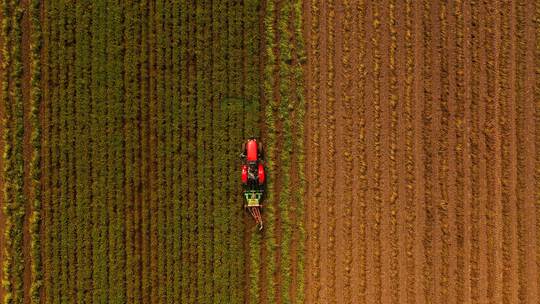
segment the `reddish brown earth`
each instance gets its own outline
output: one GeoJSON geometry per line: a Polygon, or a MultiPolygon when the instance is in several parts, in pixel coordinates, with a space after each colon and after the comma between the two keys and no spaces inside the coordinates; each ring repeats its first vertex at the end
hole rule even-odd
{"type": "Polygon", "coordinates": [[[308,108],[306,124],[307,228],[306,303],[534,303],[539,295],[539,275],[540,249],[537,243],[540,224],[538,201],[539,116],[538,91],[538,40],[535,25],[539,9],[529,2],[507,3],[416,1],[313,1],[305,1],[304,22],[308,62],[305,70],[308,108]]]}
{"type": "Polygon", "coordinates": [[[32,213],[33,191],[31,186],[32,180],[30,173],[30,167],[34,150],[32,146],[31,138],[33,130],[30,118],[31,106],[32,102],[31,97],[31,79],[33,71],[32,66],[31,39],[32,31],[29,13],[29,1],[27,0],[21,3],[24,9],[21,23],[22,37],[22,42],[21,49],[23,69],[23,76],[21,84],[24,110],[24,131],[23,146],[24,168],[24,190],[26,200],[25,211],[26,216],[24,220],[23,233],[23,246],[24,268],[23,283],[25,303],[30,303],[30,289],[32,281],[32,273],[31,268],[32,266],[30,236],[29,226],[30,222],[30,216],[32,213]]]}

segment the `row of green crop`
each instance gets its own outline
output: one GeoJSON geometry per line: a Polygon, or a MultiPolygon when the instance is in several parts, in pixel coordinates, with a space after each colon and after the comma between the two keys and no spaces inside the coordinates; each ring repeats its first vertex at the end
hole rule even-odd
{"type": "Polygon", "coordinates": [[[214,54],[213,43],[213,22],[212,18],[213,10],[213,1],[209,0],[203,3],[205,6],[205,12],[203,18],[205,28],[202,45],[204,53],[200,67],[203,71],[204,82],[198,103],[202,103],[204,113],[205,113],[203,122],[204,134],[206,141],[202,147],[206,151],[204,156],[205,168],[205,172],[202,182],[205,188],[203,209],[204,223],[203,229],[204,241],[201,245],[205,247],[204,252],[204,257],[203,268],[206,273],[202,291],[206,295],[200,299],[201,303],[213,303],[214,299],[213,276],[213,263],[214,258],[213,245],[213,217],[212,219],[214,201],[212,184],[215,177],[213,163],[213,158],[215,151],[213,144],[213,112],[208,110],[213,108],[215,102],[213,88],[213,63],[212,59],[214,54]]]}
{"type": "Polygon", "coordinates": [[[70,225],[76,225],[76,220],[73,213],[74,202],[72,196],[72,181],[71,172],[72,164],[71,157],[73,148],[72,139],[73,135],[72,112],[74,98],[73,83],[70,71],[75,62],[74,57],[74,37],[72,29],[74,25],[74,16],[60,7],[59,26],[59,43],[64,46],[64,52],[59,53],[59,67],[58,71],[59,77],[59,86],[58,84],[59,95],[58,99],[53,101],[53,106],[57,108],[58,115],[55,122],[58,127],[57,131],[58,145],[56,149],[59,155],[57,169],[59,171],[58,188],[58,207],[59,214],[58,219],[61,229],[58,231],[60,238],[58,261],[60,268],[60,286],[61,290],[59,298],[60,302],[66,302],[73,298],[74,289],[70,287],[70,282],[74,279],[73,272],[73,262],[72,257],[75,252],[74,245],[76,238],[74,235],[75,229],[66,229],[70,225]]]}
{"type": "MultiPolygon", "coordinates": [[[[52,193],[50,185],[51,173],[51,133],[52,127],[50,123],[51,111],[51,91],[47,87],[51,80],[50,73],[52,66],[50,55],[44,60],[43,86],[43,120],[42,124],[43,142],[42,148],[43,152],[42,167],[43,176],[42,191],[42,197],[43,201],[42,210],[42,229],[43,233],[42,242],[43,272],[43,295],[51,294],[52,288],[52,246],[53,240],[52,235],[48,232],[52,227],[52,212],[51,199],[52,193]]],[[[52,14],[49,6],[46,11],[43,18],[48,21],[43,23],[43,38],[44,48],[48,48],[51,43],[51,25],[49,21],[52,14]]]]}
{"type": "Polygon", "coordinates": [[[2,87],[2,101],[4,108],[4,118],[3,122],[4,132],[3,136],[4,144],[3,158],[4,182],[4,204],[3,211],[6,218],[5,221],[4,241],[5,245],[4,254],[2,286],[5,290],[4,303],[13,303],[14,293],[15,295],[14,285],[12,281],[12,269],[14,261],[13,253],[14,249],[14,243],[11,239],[15,229],[13,211],[15,204],[13,190],[13,186],[15,174],[14,169],[13,149],[14,127],[14,120],[12,100],[10,97],[11,93],[12,62],[12,26],[13,20],[10,18],[12,11],[11,3],[6,0],[2,2],[2,10],[3,22],[2,26],[3,42],[3,64],[2,68],[4,72],[2,87]]]}
{"type": "Polygon", "coordinates": [[[232,108],[230,112],[232,125],[229,129],[229,150],[227,155],[231,158],[229,163],[230,193],[231,229],[236,232],[231,235],[230,244],[231,263],[230,268],[230,287],[231,291],[230,300],[231,303],[244,303],[245,285],[245,268],[246,264],[244,248],[244,232],[245,228],[243,220],[245,214],[242,205],[244,201],[241,195],[241,187],[238,187],[239,176],[238,157],[239,143],[246,139],[243,137],[244,117],[244,106],[249,103],[244,97],[245,78],[244,70],[246,62],[244,55],[243,17],[243,3],[239,1],[233,1],[229,7],[228,19],[229,21],[229,50],[230,58],[228,72],[229,70],[229,96],[242,98],[243,102],[240,106],[232,108]]]}
{"type": "Polygon", "coordinates": [[[306,104],[304,96],[304,69],[303,64],[306,60],[305,47],[303,37],[303,1],[294,1],[293,6],[293,18],[292,22],[294,31],[293,32],[295,44],[295,63],[292,69],[292,77],[295,83],[295,90],[290,93],[296,100],[294,120],[292,124],[294,128],[293,137],[295,155],[297,164],[298,186],[292,197],[292,202],[295,206],[295,216],[296,224],[293,226],[296,231],[296,256],[298,257],[296,263],[296,298],[292,300],[298,303],[304,303],[305,299],[305,288],[304,283],[305,271],[305,245],[306,239],[304,209],[306,206],[304,199],[306,182],[305,175],[304,129],[306,104]]]}
{"type": "MultiPolygon", "coordinates": [[[[163,74],[164,88],[164,99],[161,104],[163,105],[161,111],[165,120],[165,125],[167,132],[164,132],[164,138],[165,146],[163,151],[166,165],[164,169],[164,176],[166,188],[164,193],[166,197],[163,203],[163,217],[166,224],[164,231],[165,236],[161,247],[166,253],[162,260],[160,266],[162,273],[161,277],[166,279],[167,282],[173,282],[173,274],[171,271],[173,268],[172,261],[176,253],[171,250],[174,242],[173,233],[176,222],[171,216],[172,210],[174,210],[174,199],[173,189],[177,187],[173,182],[172,176],[174,167],[173,156],[173,138],[179,138],[173,134],[173,110],[177,108],[172,97],[173,93],[171,89],[174,80],[172,51],[174,45],[170,43],[167,45],[166,43],[172,41],[172,26],[173,20],[171,14],[174,9],[172,2],[168,3],[162,3],[158,2],[158,9],[157,11],[161,18],[160,25],[162,33],[159,40],[159,45],[166,46],[163,53],[164,59],[162,62],[161,67],[163,74]]],[[[160,292],[160,300],[168,302],[173,302],[174,286],[171,284],[166,284],[160,292]]]]}
{"type": "Polygon", "coordinates": [[[208,43],[212,40],[209,36],[209,26],[211,26],[208,5],[208,1],[198,1],[195,10],[195,53],[196,72],[195,79],[195,90],[196,132],[196,137],[197,199],[197,240],[197,283],[196,287],[198,292],[197,299],[197,303],[210,303],[212,298],[212,290],[207,288],[211,271],[207,266],[210,260],[208,241],[211,237],[207,221],[210,213],[211,195],[211,188],[207,186],[211,181],[211,169],[209,165],[212,150],[208,142],[212,140],[210,126],[211,116],[211,112],[207,110],[211,101],[209,94],[209,89],[208,84],[210,80],[207,75],[210,70],[210,53],[212,49],[208,43]]]}
{"type": "Polygon", "coordinates": [[[114,188],[112,199],[108,204],[112,211],[109,216],[115,221],[110,222],[109,238],[111,243],[109,262],[109,271],[110,291],[109,302],[126,303],[125,274],[126,263],[125,248],[125,194],[124,190],[125,184],[125,169],[123,164],[125,157],[125,138],[124,119],[125,89],[123,84],[124,62],[124,35],[123,31],[124,25],[124,8],[119,1],[108,1],[108,8],[108,53],[108,59],[110,71],[109,81],[111,81],[107,102],[112,108],[109,113],[111,120],[111,135],[108,139],[111,144],[108,156],[113,155],[112,168],[112,179],[108,185],[114,188]]]}
{"type": "Polygon", "coordinates": [[[149,1],[148,12],[149,17],[147,20],[150,32],[149,31],[148,41],[150,49],[149,56],[149,71],[151,74],[149,80],[149,116],[148,120],[149,124],[149,135],[150,151],[152,158],[149,163],[149,201],[150,205],[149,209],[150,225],[150,245],[149,264],[150,270],[149,280],[151,289],[149,295],[154,302],[158,298],[159,286],[159,278],[160,272],[158,268],[158,261],[161,249],[159,247],[159,221],[160,217],[159,212],[159,189],[160,159],[158,142],[159,118],[159,110],[158,79],[159,69],[157,61],[158,52],[159,52],[157,41],[158,37],[157,29],[156,8],[155,2],[149,1]],[[152,168],[157,168],[157,170],[152,170],[152,168]]]}
{"type": "Polygon", "coordinates": [[[141,159],[139,149],[141,142],[141,133],[139,122],[141,113],[140,100],[141,96],[140,89],[138,64],[141,53],[139,39],[141,31],[141,10],[137,7],[125,7],[125,61],[124,80],[125,96],[124,111],[126,120],[124,128],[126,133],[125,160],[126,192],[125,202],[126,206],[125,212],[126,220],[126,236],[125,240],[126,246],[126,302],[130,303],[141,301],[141,245],[139,241],[141,236],[140,228],[141,222],[141,194],[138,188],[141,182],[140,167],[133,164],[141,164],[141,159]]]}
{"type": "MultiPolygon", "coordinates": [[[[76,287],[77,291],[76,298],[79,303],[91,302],[92,276],[92,259],[91,255],[92,241],[92,235],[87,231],[91,231],[92,215],[91,200],[92,196],[91,177],[91,165],[92,151],[85,145],[75,144],[75,170],[76,214],[78,226],[76,248],[76,267],[72,267],[76,270],[76,287]]],[[[91,10],[88,9],[90,1],[77,2],[75,10],[76,14],[75,45],[75,83],[75,109],[73,120],[75,124],[74,140],[89,143],[93,140],[89,131],[92,122],[90,114],[92,109],[91,100],[91,92],[90,83],[86,80],[91,78],[91,71],[92,53],[90,32],[91,28],[91,10]]]]}
{"type": "Polygon", "coordinates": [[[199,181],[197,173],[196,160],[197,153],[196,140],[197,113],[196,102],[196,86],[197,82],[196,75],[196,44],[197,40],[196,35],[196,11],[197,7],[187,3],[186,7],[188,10],[188,34],[187,41],[188,45],[187,49],[188,77],[187,95],[188,109],[186,122],[188,130],[187,148],[188,158],[188,176],[191,176],[188,180],[188,215],[190,219],[189,225],[187,231],[189,238],[189,262],[190,272],[188,280],[188,303],[195,303],[198,298],[197,289],[198,267],[197,232],[198,232],[197,201],[197,184],[199,181]]]}
{"type": "Polygon", "coordinates": [[[32,153],[29,167],[31,179],[31,187],[33,191],[32,213],[29,220],[29,226],[31,258],[31,272],[30,303],[40,303],[41,298],[42,274],[41,243],[40,231],[42,202],[41,181],[41,130],[40,111],[42,98],[41,83],[41,57],[42,43],[41,10],[41,1],[35,0],[30,3],[30,17],[32,31],[31,42],[31,56],[32,60],[31,65],[32,69],[31,84],[30,120],[32,133],[31,137],[32,153]]]}
{"type": "Polygon", "coordinates": [[[140,21],[140,54],[138,59],[139,65],[139,82],[138,84],[140,92],[139,98],[139,120],[138,125],[140,132],[139,152],[140,154],[139,172],[140,178],[140,222],[138,239],[140,240],[140,286],[141,292],[140,297],[142,302],[150,302],[150,287],[149,276],[151,272],[149,265],[149,252],[151,249],[148,238],[150,229],[149,220],[150,207],[149,202],[149,194],[150,190],[149,183],[148,166],[151,159],[150,154],[150,146],[148,126],[149,106],[149,54],[150,50],[148,37],[151,30],[148,24],[148,14],[149,6],[148,1],[142,1],[139,7],[140,21]]]}
{"type": "Polygon", "coordinates": [[[49,169],[51,176],[51,198],[49,199],[51,211],[48,215],[52,218],[53,224],[56,228],[51,242],[52,268],[54,268],[54,276],[58,278],[57,282],[53,283],[47,299],[53,302],[67,301],[73,294],[74,289],[69,288],[70,282],[75,276],[76,267],[69,267],[75,264],[74,248],[76,240],[76,229],[68,229],[69,225],[73,223],[75,207],[73,203],[74,199],[73,178],[74,173],[72,160],[73,154],[73,116],[75,87],[70,76],[70,69],[75,64],[74,55],[75,51],[72,42],[75,38],[71,29],[74,25],[72,16],[68,15],[58,6],[51,5],[50,10],[55,19],[51,19],[50,32],[51,45],[65,47],[65,51],[50,53],[50,60],[52,69],[50,86],[51,90],[51,114],[48,118],[51,126],[50,140],[51,152],[51,165],[49,169]]]}
{"type": "Polygon", "coordinates": [[[182,177],[180,174],[183,163],[181,159],[180,151],[182,135],[181,131],[182,117],[184,114],[181,109],[181,83],[185,76],[184,63],[180,60],[184,42],[181,38],[182,16],[180,9],[181,5],[180,1],[174,1],[172,9],[170,11],[171,15],[172,25],[169,25],[171,40],[177,42],[172,45],[172,49],[170,54],[171,60],[171,69],[172,77],[170,89],[170,101],[171,129],[175,132],[170,132],[172,144],[170,148],[171,174],[172,183],[173,187],[171,204],[174,211],[170,216],[170,222],[172,226],[169,237],[171,241],[169,250],[170,254],[169,262],[174,266],[168,265],[168,282],[172,282],[172,288],[168,291],[167,296],[168,302],[180,303],[182,294],[181,285],[182,273],[183,269],[181,252],[182,248],[182,207],[181,202],[182,196],[181,185],[182,177]]]}
{"type": "Polygon", "coordinates": [[[279,177],[281,184],[279,195],[278,207],[281,226],[281,258],[279,266],[280,272],[281,282],[279,298],[285,303],[291,303],[291,287],[292,281],[291,260],[292,226],[294,213],[290,212],[295,210],[297,202],[291,201],[291,191],[290,187],[291,179],[291,160],[290,155],[293,155],[292,112],[289,110],[295,106],[294,92],[292,92],[291,82],[292,74],[290,62],[292,62],[294,54],[291,44],[291,38],[290,27],[292,4],[289,0],[281,4],[277,22],[277,31],[279,39],[277,43],[279,63],[279,86],[278,90],[279,94],[280,102],[278,109],[277,116],[282,125],[281,135],[282,144],[279,156],[275,155],[275,160],[279,161],[281,173],[279,177]]]}
{"type": "MultiPolygon", "coordinates": [[[[180,210],[181,218],[180,232],[181,244],[181,265],[183,266],[181,271],[180,298],[181,303],[189,303],[189,278],[190,270],[189,266],[190,254],[190,241],[188,231],[191,223],[188,212],[189,208],[189,198],[188,193],[189,185],[187,176],[190,176],[190,172],[188,162],[189,155],[188,150],[188,140],[190,136],[188,126],[188,111],[189,101],[188,97],[189,77],[189,72],[187,64],[181,64],[179,68],[180,72],[180,159],[181,163],[180,170],[180,198],[179,203],[181,206],[180,210]]],[[[187,63],[188,59],[188,44],[190,33],[187,26],[189,14],[187,1],[181,1],[180,6],[180,54],[179,58],[181,63],[187,63]]]]}
{"type": "Polygon", "coordinates": [[[268,130],[265,140],[265,145],[266,169],[268,173],[267,188],[267,193],[265,201],[264,216],[265,227],[264,234],[264,240],[267,259],[264,263],[264,276],[267,282],[260,282],[266,286],[266,300],[270,303],[276,302],[276,282],[275,278],[276,270],[276,259],[274,254],[277,248],[276,231],[276,212],[274,186],[275,169],[277,168],[275,161],[277,155],[275,146],[277,141],[276,128],[276,119],[275,114],[278,104],[276,98],[277,94],[274,89],[274,73],[276,62],[276,57],[274,53],[274,49],[276,44],[275,21],[277,13],[276,1],[268,1],[265,8],[264,23],[265,50],[264,57],[265,62],[264,73],[264,95],[266,100],[265,117],[265,124],[268,130]]]}
{"type": "MultiPolygon", "coordinates": [[[[305,237],[303,218],[304,177],[303,138],[304,109],[302,67],[304,59],[304,47],[302,37],[302,5],[300,1],[285,2],[267,1],[264,21],[265,51],[264,94],[267,101],[265,112],[265,121],[268,131],[265,137],[268,175],[268,193],[264,215],[265,227],[264,241],[266,245],[264,249],[268,254],[263,277],[267,281],[259,283],[267,287],[265,292],[267,301],[274,302],[279,299],[285,303],[303,302],[304,298],[303,280],[304,268],[303,254],[305,237]],[[291,188],[291,182],[295,182],[295,189],[291,188]],[[277,241],[281,244],[277,253],[277,241]],[[295,279],[296,286],[291,285],[295,279]],[[293,245],[297,252],[292,251],[293,245]],[[289,157],[295,155],[294,159],[289,157]]],[[[256,302],[260,297],[253,289],[250,293],[250,301],[256,302]]],[[[258,278],[252,276],[252,281],[257,282],[258,278]]]]}
{"type": "Polygon", "coordinates": [[[40,81],[41,73],[40,57],[41,45],[41,30],[39,23],[40,2],[36,1],[29,3],[7,0],[2,2],[2,73],[2,107],[4,111],[3,123],[4,163],[4,201],[5,229],[4,233],[5,247],[2,255],[4,259],[2,284],[5,291],[3,303],[23,303],[25,299],[24,290],[28,290],[31,304],[39,302],[41,279],[41,265],[39,229],[41,217],[40,166],[40,145],[41,137],[39,119],[39,110],[41,99],[40,81]],[[30,44],[27,50],[23,45],[23,10],[27,10],[26,16],[29,25],[28,30],[32,30],[28,35],[30,44]],[[28,110],[25,108],[22,88],[26,80],[30,78],[28,110]],[[30,60],[25,73],[31,77],[23,77],[23,56],[28,56],[30,60]],[[29,244],[24,244],[23,237],[26,221],[28,225],[29,244]],[[23,278],[28,273],[30,277],[29,286],[23,284],[23,278]],[[23,148],[25,136],[30,138],[29,147],[23,148]],[[23,246],[29,246],[28,256],[23,256],[23,246]],[[24,121],[24,111],[28,111],[28,126],[24,121]],[[25,167],[24,155],[30,156],[25,167]],[[30,184],[24,185],[26,175],[30,184]],[[29,265],[31,269],[25,269],[25,265],[29,265]],[[30,53],[22,54],[29,49],[30,53]]]}

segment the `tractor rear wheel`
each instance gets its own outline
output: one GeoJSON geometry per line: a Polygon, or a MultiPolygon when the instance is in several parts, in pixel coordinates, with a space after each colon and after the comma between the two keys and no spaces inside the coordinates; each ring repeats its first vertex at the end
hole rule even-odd
{"type": "Polygon", "coordinates": [[[264,167],[260,162],[258,165],[258,179],[259,185],[263,185],[265,182],[265,174],[264,167]]]}

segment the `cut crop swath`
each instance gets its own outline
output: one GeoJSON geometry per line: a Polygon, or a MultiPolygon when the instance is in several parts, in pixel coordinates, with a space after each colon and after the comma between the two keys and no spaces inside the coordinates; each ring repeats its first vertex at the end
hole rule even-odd
{"type": "Polygon", "coordinates": [[[273,191],[274,187],[273,174],[275,167],[274,161],[275,157],[276,133],[275,135],[276,120],[275,113],[277,109],[276,93],[274,90],[274,72],[276,61],[276,57],[274,53],[276,35],[274,23],[276,18],[276,1],[271,0],[266,3],[266,8],[264,20],[265,46],[265,56],[266,60],[264,74],[264,93],[267,103],[265,111],[264,110],[267,128],[266,149],[266,162],[269,175],[267,185],[268,193],[265,204],[265,228],[263,237],[266,245],[264,250],[267,254],[267,260],[265,264],[265,271],[264,276],[267,281],[263,283],[267,286],[266,295],[269,303],[276,302],[276,284],[274,276],[276,271],[276,263],[274,254],[276,249],[275,224],[276,209],[273,191]]]}
{"type": "Polygon", "coordinates": [[[282,145],[280,153],[280,157],[275,159],[281,164],[281,176],[276,178],[276,182],[279,177],[281,186],[279,197],[278,208],[282,234],[281,243],[280,272],[281,282],[279,298],[286,303],[291,302],[290,291],[292,280],[290,248],[292,240],[292,221],[290,217],[289,210],[295,207],[291,207],[291,193],[290,189],[291,175],[290,176],[291,165],[290,156],[293,152],[293,147],[291,113],[290,109],[293,101],[291,94],[291,71],[289,63],[293,61],[293,56],[290,42],[291,40],[290,25],[291,11],[292,7],[290,1],[286,1],[279,5],[280,10],[278,14],[279,18],[277,21],[277,31],[279,39],[278,43],[279,60],[278,64],[279,74],[279,85],[278,92],[280,102],[278,108],[278,118],[281,122],[282,131],[282,145]]]}

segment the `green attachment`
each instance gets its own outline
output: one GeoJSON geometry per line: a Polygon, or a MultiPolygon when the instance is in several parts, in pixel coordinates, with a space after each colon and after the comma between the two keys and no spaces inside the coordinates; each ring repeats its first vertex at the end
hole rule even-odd
{"type": "Polygon", "coordinates": [[[247,203],[247,207],[258,207],[262,206],[260,204],[262,198],[263,192],[262,190],[246,190],[244,193],[247,203]]]}

